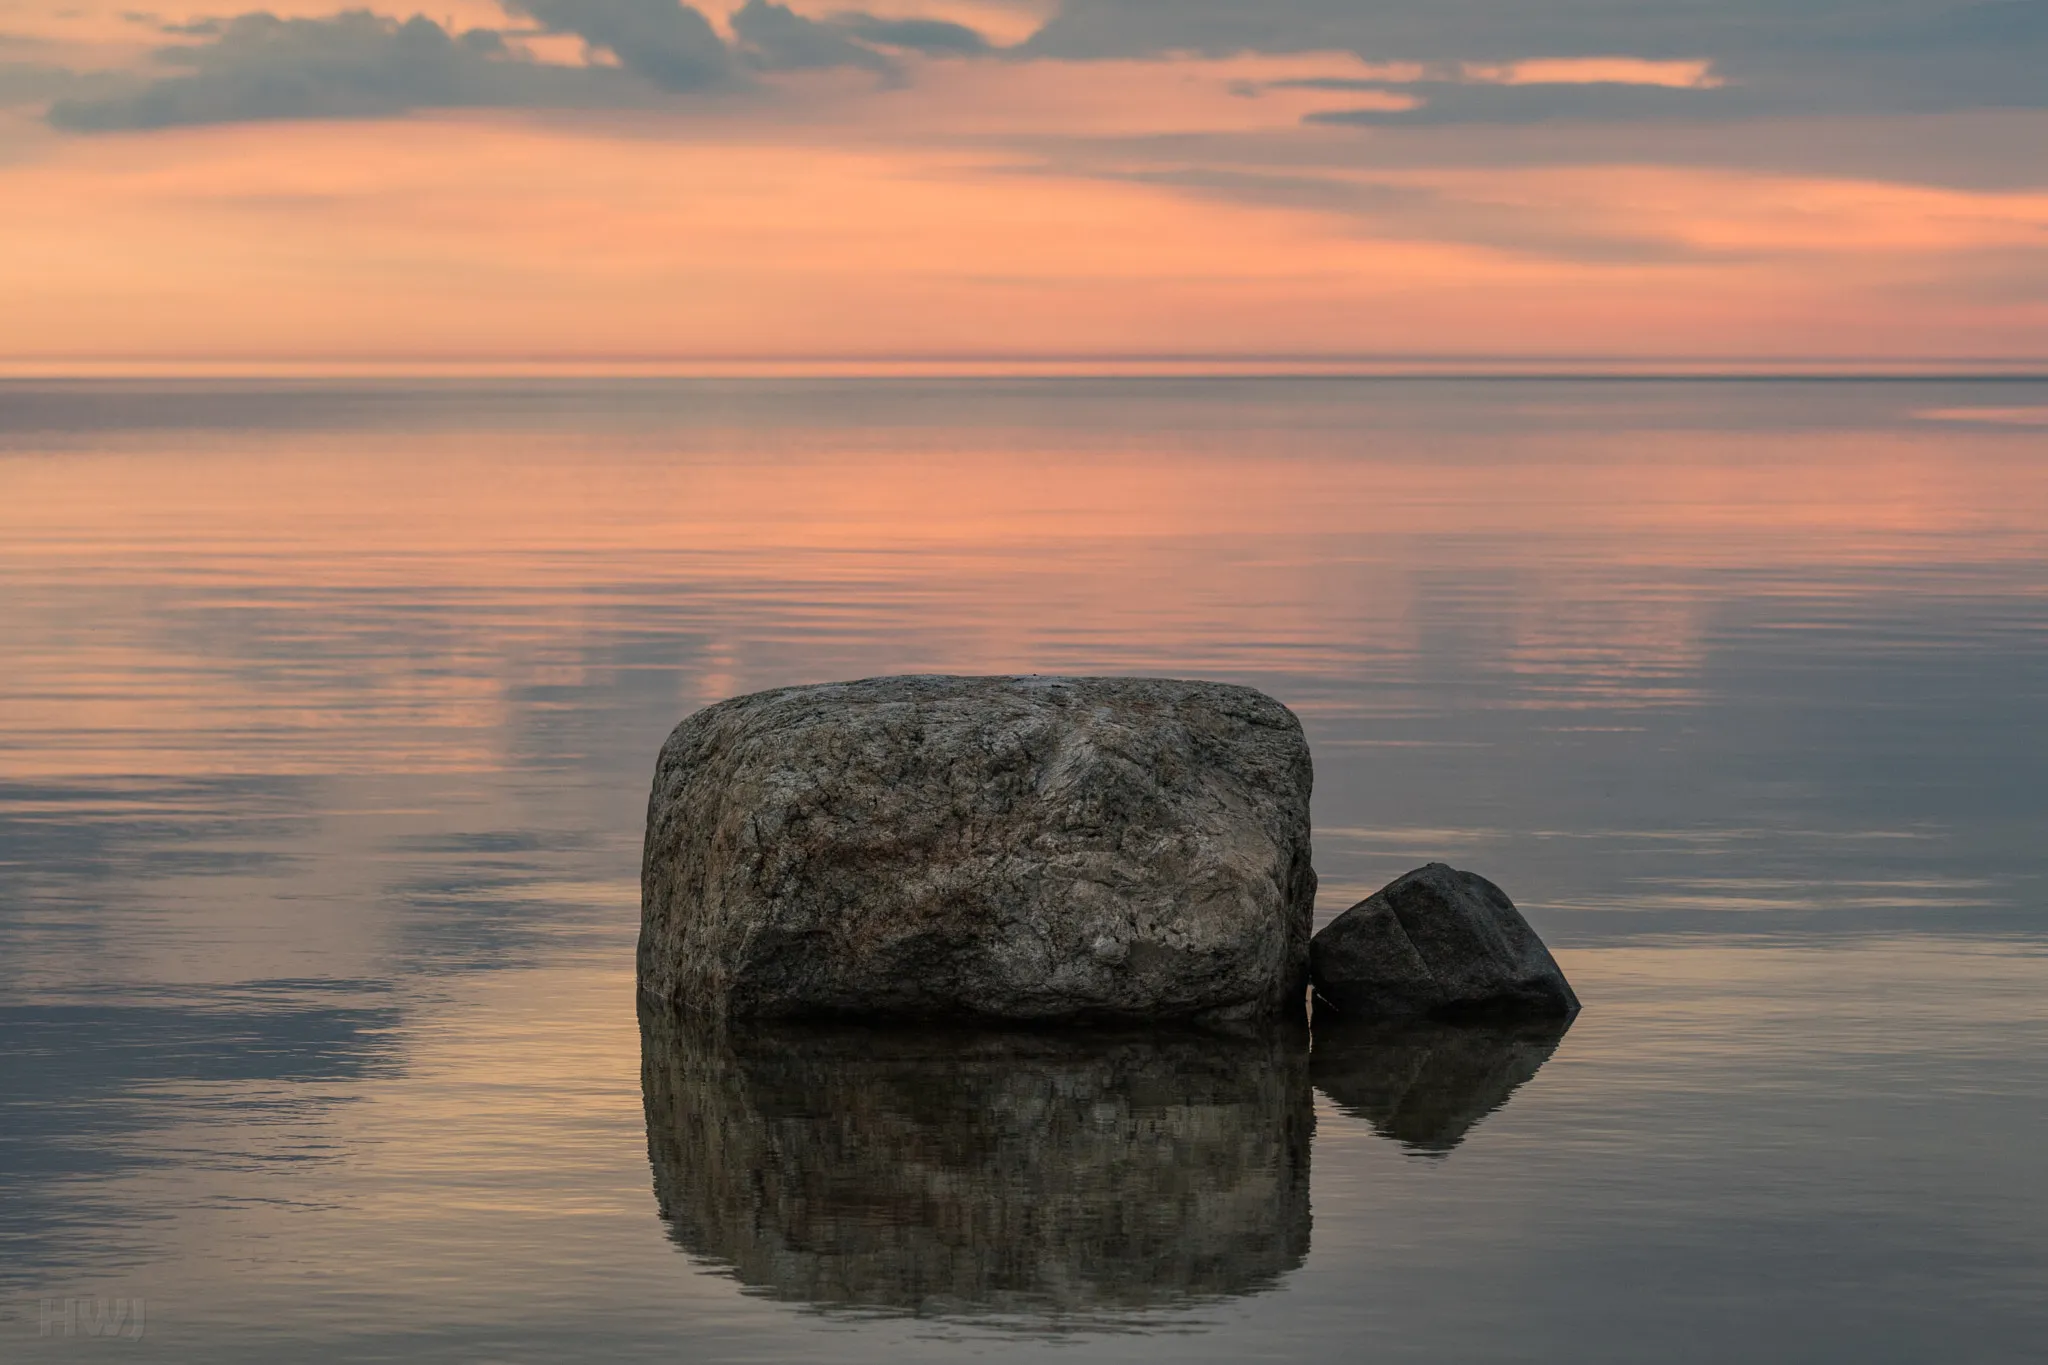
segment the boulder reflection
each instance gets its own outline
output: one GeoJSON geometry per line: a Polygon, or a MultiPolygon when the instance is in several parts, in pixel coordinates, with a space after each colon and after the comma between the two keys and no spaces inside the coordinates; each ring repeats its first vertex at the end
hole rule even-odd
{"type": "Polygon", "coordinates": [[[1317,1027],[1310,1067],[1313,1083],[1341,1112],[1368,1120],[1378,1133],[1416,1152],[1442,1156],[1457,1146],[1478,1122],[1506,1103],[1513,1091],[1534,1076],[1554,1051],[1572,1022],[1567,1018],[1492,1024],[1409,1023],[1398,1025],[1353,1024],[1317,1027]]]}
{"type": "Polygon", "coordinates": [[[643,1088],[656,1199],[674,1241],[693,1254],[720,1264],[752,1291],[831,1309],[1013,1318],[1025,1326],[1080,1325],[1135,1310],[1258,1292],[1301,1264],[1309,1247],[1309,1151],[1313,1117],[1305,1036],[974,1034],[756,1025],[720,1032],[651,1009],[642,1013],[643,1088]]]}

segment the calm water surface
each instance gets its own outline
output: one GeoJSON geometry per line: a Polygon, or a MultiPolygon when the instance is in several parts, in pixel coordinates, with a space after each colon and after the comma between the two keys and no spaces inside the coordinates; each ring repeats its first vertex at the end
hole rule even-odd
{"type": "Polygon", "coordinates": [[[0,385],[0,1359],[653,1360],[2010,1361],[2040,1359],[2048,1311],[2048,383],[1238,382],[0,385]],[[1436,857],[1488,873],[1521,901],[1587,1002],[1570,1032],[1228,1041],[1138,1036],[956,1038],[807,1030],[709,1039],[635,1017],[631,977],[640,824],[655,748],[697,705],[764,686],[912,670],[1165,673],[1253,683],[1297,709],[1314,745],[1322,917],[1436,857]],[[97,1313],[142,1300],[141,1340],[65,1337],[67,1299],[97,1313]]]}

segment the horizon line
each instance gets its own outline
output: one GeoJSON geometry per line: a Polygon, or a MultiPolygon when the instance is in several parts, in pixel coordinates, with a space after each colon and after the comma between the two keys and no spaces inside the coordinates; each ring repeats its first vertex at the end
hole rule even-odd
{"type": "Polygon", "coordinates": [[[1076,378],[1290,378],[1973,379],[2048,380],[2048,357],[1966,356],[1735,356],[1336,352],[910,353],[887,355],[650,355],[646,354],[457,356],[453,355],[211,356],[0,356],[0,381],[115,379],[413,379],[1076,378]]]}

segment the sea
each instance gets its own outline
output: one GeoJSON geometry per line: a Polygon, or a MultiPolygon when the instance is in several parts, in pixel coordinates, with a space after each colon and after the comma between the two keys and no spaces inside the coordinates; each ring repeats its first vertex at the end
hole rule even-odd
{"type": "Polygon", "coordinates": [[[2007,377],[1528,375],[12,380],[0,384],[0,1357],[8,1361],[588,1361],[2021,1362],[2048,1352],[2048,385],[2007,377]],[[640,846],[656,749],[692,710],[758,688],[906,672],[1167,675],[1255,685],[1299,715],[1313,749],[1318,923],[1430,860],[1483,873],[1519,903],[1585,1002],[1571,1025],[1256,1041],[1165,1032],[1016,1036],[955,1029],[689,1032],[635,1009],[640,846]]]}

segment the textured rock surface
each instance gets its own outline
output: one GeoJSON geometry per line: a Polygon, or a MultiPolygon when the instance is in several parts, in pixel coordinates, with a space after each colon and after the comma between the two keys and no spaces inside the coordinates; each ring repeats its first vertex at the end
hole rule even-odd
{"type": "Polygon", "coordinates": [[[1309,1247],[1312,1110],[1305,1039],[1299,1027],[1218,1033],[1123,1035],[1098,1030],[959,1033],[762,1021],[727,1027],[649,1005],[642,1010],[643,1086],[655,1199],[674,1242],[760,1293],[821,1308],[1048,1320],[1066,1328],[1126,1311],[1257,1292],[1302,1264],[1309,1247]]]}
{"type": "Polygon", "coordinates": [[[713,1018],[805,1016],[1235,1021],[1300,1013],[1305,995],[1314,874],[1310,865],[1308,748],[1294,715],[1258,691],[1216,683],[1113,678],[912,676],[777,690],[726,701],[685,719],[662,748],[649,807],[638,969],[642,994],[713,1018]]]}
{"type": "Polygon", "coordinates": [[[1377,1132],[1415,1152],[1441,1155],[1455,1148],[1478,1122],[1497,1109],[1547,1061],[1570,1026],[1568,1016],[1518,1020],[1508,1024],[1457,1024],[1429,1021],[1322,1023],[1315,1032],[1309,1072],[1313,1083],[1343,1114],[1367,1120],[1377,1132]]]}
{"type": "Polygon", "coordinates": [[[1551,955],[1508,897],[1485,877],[1433,863],[1409,873],[1343,913],[1313,938],[1311,966],[1319,1014],[1326,1006],[1338,1015],[1383,1018],[1489,1013],[1570,1016],[1579,1003],[1551,955]]]}

